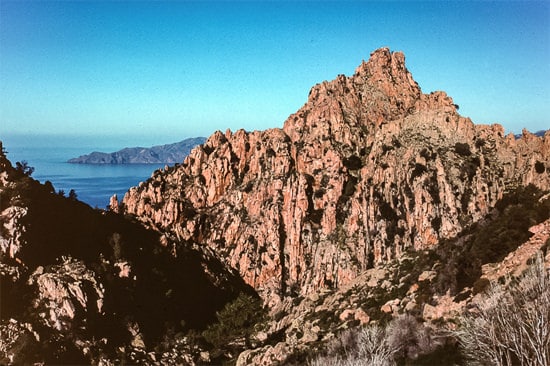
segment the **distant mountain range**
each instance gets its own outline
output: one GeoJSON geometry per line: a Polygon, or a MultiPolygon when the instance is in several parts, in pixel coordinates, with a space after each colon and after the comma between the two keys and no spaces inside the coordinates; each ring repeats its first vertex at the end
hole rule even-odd
{"type": "MultiPolygon", "coordinates": [[[[541,130],[533,133],[534,135],[539,137],[543,137],[544,135],[547,131],[548,130],[541,130]]],[[[522,137],[522,134],[515,134],[515,138],[518,139],[522,137]]]]}
{"type": "Polygon", "coordinates": [[[109,153],[99,152],[95,152],[68,160],[68,163],[87,164],[146,164],[169,163],[167,164],[180,163],[186,157],[195,146],[202,144],[207,140],[203,137],[195,137],[186,139],[177,143],[154,146],[150,148],[138,147],[125,148],[116,152],[109,153]]]}

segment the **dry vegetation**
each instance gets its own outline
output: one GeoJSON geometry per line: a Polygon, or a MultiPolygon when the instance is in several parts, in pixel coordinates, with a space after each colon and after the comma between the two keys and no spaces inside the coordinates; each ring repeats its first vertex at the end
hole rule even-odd
{"type": "Polygon", "coordinates": [[[545,268],[543,256],[540,252],[533,262],[520,278],[509,278],[505,284],[491,284],[464,316],[460,320],[456,331],[443,330],[436,325],[421,322],[409,315],[401,315],[384,325],[376,324],[344,331],[327,346],[326,355],[317,358],[310,362],[310,366],[333,365],[351,366],[360,365],[385,366],[396,365],[495,365],[500,366],[525,365],[548,366],[550,361],[550,272],[545,268]]]}
{"type": "Polygon", "coordinates": [[[529,267],[523,277],[516,280],[511,280],[510,286],[500,285],[492,285],[483,296],[477,307],[469,314],[462,319],[460,330],[457,334],[465,355],[474,365],[520,365],[547,366],[550,362],[550,274],[544,267],[544,262],[540,254],[534,264],[529,267]]]}

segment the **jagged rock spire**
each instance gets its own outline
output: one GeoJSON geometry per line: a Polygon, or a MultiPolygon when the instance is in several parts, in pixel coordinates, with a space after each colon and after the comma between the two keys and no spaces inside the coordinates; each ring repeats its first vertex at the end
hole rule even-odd
{"type": "Polygon", "coordinates": [[[216,133],[202,146],[194,150],[181,166],[169,172],[158,173],[147,182],[127,192],[122,205],[124,212],[182,239],[191,240],[214,250],[270,303],[287,294],[306,294],[323,287],[337,287],[350,282],[357,274],[373,265],[399,256],[408,248],[422,249],[436,245],[440,239],[454,236],[466,226],[482,218],[507,189],[516,185],[533,183],[544,189],[550,188],[550,177],[541,173],[540,163],[549,169],[550,137],[515,140],[504,136],[502,126],[476,126],[470,120],[459,115],[452,99],[443,92],[423,93],[406,68],[404,54],[383,48],[376,51],[349,77],[342,75],[314,86],[305,104],[285,121],[283,128],[248,133],[244,131],[216,133]]]}

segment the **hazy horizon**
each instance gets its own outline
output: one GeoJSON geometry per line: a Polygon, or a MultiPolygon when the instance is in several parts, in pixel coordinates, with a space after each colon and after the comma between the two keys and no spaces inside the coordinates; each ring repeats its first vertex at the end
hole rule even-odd
{"type": "Polygon", "coordinates": [[[86,154],[93,152],[89,149],[97,149],[94,151],[109,152],[114,152],[127,147],[140,147],[149,148],[153,146],[169,144],[179,142],[188,138],[201,137],[209,137],[207,136],[154,136],[116,135],[106,135],[52,134],[45,133],[39,134],[8,133],[6,134],[0,134],[0,140],[9,151],[9,147],[21,148],[29,146],[42,147],[52,147],[56,145],[61,147],[76,148],[80,148],[86,154]]]}
{"type": "Polygon", "coordinates": [[[407,66],[425,93],[444,89],[460,107],[460,113],[478,124],[501,123],[508,132],[519,133],[523,127],[533,132],[548,128],[550,110],[550,2],[247,2],[19,2],[1,1],[0,6],[0,136],[52,136],[76,143],[75,138],[115,147],[148,146],[176,142],[188,137],[208,136],[217,130],[260,130],[282,126],[285,119],[303,105],[312,86],[341,74],[348,75],[378,47],[405,52],[407,66]]]}

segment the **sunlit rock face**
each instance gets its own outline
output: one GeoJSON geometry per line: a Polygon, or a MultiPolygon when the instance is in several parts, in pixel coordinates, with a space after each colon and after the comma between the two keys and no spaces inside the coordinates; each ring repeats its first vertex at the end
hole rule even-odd
{"type": "Polygon", "coordinates": [[[69,259],[65,259],[61,265],[52,266],[46,271],[42,266],[38,267],[28,280],[29,285],[35,285],[37,295],[33,306],[38,309],[45,323],[55,329],[60,330],[67,330],[86,322],[86,318],[92,318],[88,313],[101,313],[103,305],[104,290],[101,284],[97,281],[96,276],[91,270],[87,269],[83,262],[69,259]]]}
{"type": "Polygon", "coordinates": [[[408,248],[421,249],[435,246],[440,239],[454,236],[466,226],[482,218],[504,193],[515,186],[533,184],[543,189],[550,189],[550,132],[540,138],[525,131],[520,139],[505,135],[501,125],[474,125],[469,118],[461,116],[452,99],[443,92],[423,93],[406,68],[404,54],[383,48],[375,51],[367,62],[363,62],[350,77],[339,75],[335,80],[318,84],[311,89],[307,102],[286,120],[282,129],[259,131],[216,132],[202,145],[194,149],[182,165],[157,172],[147,181],[130,190],[116,210],[128,214],[177,238],[191,240],[210,248],[229,266],[233,268],[271,304],[286,295],[310,293],[324,287],[339,287],[348,283],[361,271],[399,256],[408,248]]]}

